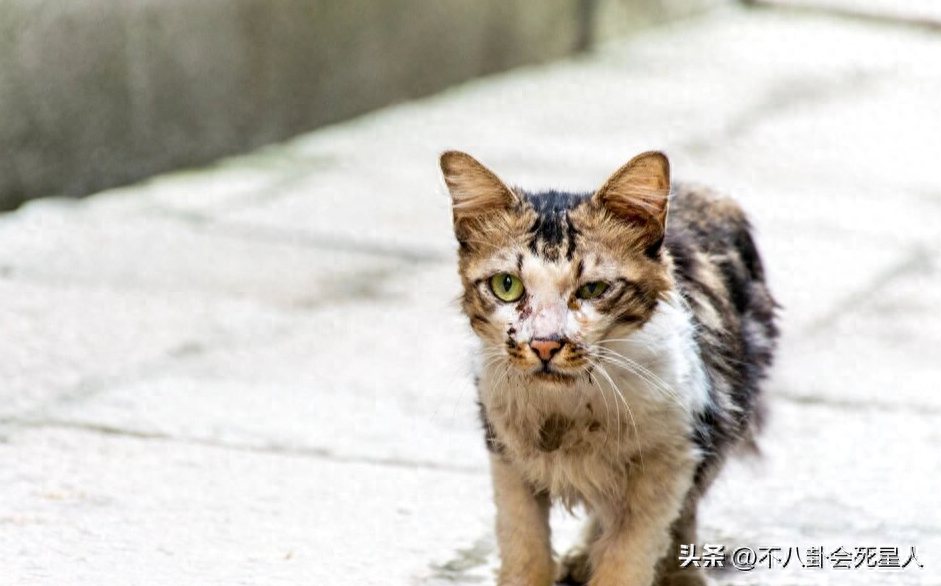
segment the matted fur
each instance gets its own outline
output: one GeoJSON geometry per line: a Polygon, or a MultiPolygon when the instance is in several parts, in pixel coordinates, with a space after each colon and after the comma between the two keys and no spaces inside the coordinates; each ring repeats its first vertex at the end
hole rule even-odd
{"type": "Polygon", "coordinates": [[[678,544],[695,542],[696,504],[736,445],[751,445],[760,419],[759,384],[770,364],[776,334],[773,299],[767,289],[760,260],[745,215],[733,201],[701,187],[677,186],[671,194],[669,162],[660,152],[642,153],[627,163],[593,193],[531,192],[508,187],[492,172],[467,154],[452,151],[442,155],[441,166],[453,200],[455,233],[459,243],[459,271],[464,289],[461,305],[482,345],[477,360],[479,403],[491,460],[501,560],[499,585],[545,586],[557,578],[595,586],[705,583],[698,570],[677,568],[678,544]],[[584,542],[555,565],[551,553],[548,508],[553,499],[569,507],[583,505],[590,515],[584,542]],[[522,280],[526,293],[511,302],[501,301],[490,288],[491,277],[505,273],[522,280]],[[576,294],[584,284],[604,282],[603,294],[590,300],[576,294]],[[545,360],[529,343],[552,349],[545,360]]]}

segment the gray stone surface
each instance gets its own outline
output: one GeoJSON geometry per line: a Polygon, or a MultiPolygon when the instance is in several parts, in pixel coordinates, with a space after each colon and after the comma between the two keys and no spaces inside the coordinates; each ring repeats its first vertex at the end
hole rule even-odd
{"type": "Polygon", "coordinates": [[[438,91],[452,84],[523,64],[547,61],[582,50],[600,39],[699,11],[728,0],[543,0],[536,2],[522,0],[213,0],[0,0],[0,209],[8,209],[29,198],[54,195],[83,195],[169,170],[200,165],[379,107],[438,91]]]}
{"type": "MultiPolygon", "coordinates": [[[[936,168],[941,115],[934,98],[941,89],[941,35],[802,13],[727,10],[610,44],[588,58],[514,71],[385,110],[204,169],[173,174],[76,202],[54,199],[32,202],[0,222],[0,584],[417,584],[492,583],[494,554],[490,487],[467,361],[471,337],[456,309],[458,289],[446,198],[437,175],[435,155],[448,147],[470,150],[514,183],[590,188],[638,150],[659,146],[670,152],[677,175],[722,187],[742,200],[755,221],[774,290],[784,305],[781,357],[768,386],[772,416],[762,443],[764,458],[733,462],[704,504],[701,541],[736,546],[824,547],[915,546],[923,567],[894,572],[858,569],[843,573],[795,568],[713,574],[717,584],[941,584],[940,443],[941,264],[941,193],[936,168]]],[[[557,547],[572,539],[577,520],[558,512],[557,547]]]]}

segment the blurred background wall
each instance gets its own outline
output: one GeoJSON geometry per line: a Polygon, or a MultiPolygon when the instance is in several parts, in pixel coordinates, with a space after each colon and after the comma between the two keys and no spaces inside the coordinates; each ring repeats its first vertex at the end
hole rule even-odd
{"type": "Polygon", "coordinates": [[[49,195],[79,196],[175,168],[192,166],[288,137],[390,103],[427,94],[471,78],[525,64],[554,59],[588,49],[599,40],[651,24],[701,11],[724,0],[0,0],[0,209],[10,209],[27,199],[49,195]]]}

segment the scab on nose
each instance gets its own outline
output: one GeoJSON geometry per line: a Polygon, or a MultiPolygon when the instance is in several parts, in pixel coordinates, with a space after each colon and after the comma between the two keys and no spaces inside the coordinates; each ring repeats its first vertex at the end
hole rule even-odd
{"type": "Polygon", "coordinates": [[[532,340],[559,340],[562,336],[566,307],[560,302],[546,305],[540,305],[537,309],[533,318],[532,327],[532,340]]]}

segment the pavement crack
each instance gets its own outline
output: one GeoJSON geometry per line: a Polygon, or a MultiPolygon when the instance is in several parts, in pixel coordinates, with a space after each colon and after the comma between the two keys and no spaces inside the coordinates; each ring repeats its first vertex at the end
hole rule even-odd
{"type": "Polygon", "coordinates": [[[197,224],[208,228],[214,235],[252,242],[259,242],[297,247],[392,258],[414,263],[431,264],[454,262],[454,254],[432,246],[426,246],[388,242],[376,239],[354,238],[332,234],[325,234],[279,226],[275,227],[258,224],[225,220],[218,220],[211,215],[197,212],[176,210],[162,207],[148,211],[156,211],[166,218],[190,224],[197,224]]]}
{"type": "Polygon", "coordinates": [[[391,257],[415,263],[436,263],[453,262],[454,255],[435,248],[363,239],[343,237],[336,235],[321,234],[298,230],[290,230],[282,227],[274,228],[255,224],[231,222],[227,221],[214,224],[213,231],[223,235],[252,240],[260,240],[296,246],[324,249],[331,251],[373,255],[381,257],[391,257]]]}
{"type": "Polygon", "coordinates": [[[489,557],[495,550],[495,545],[492,536],[488,534],[474,542],[472,546],[468,548],[457,550],[455,557],[441,564],[432,564],[433,577],[444,581],[456,583],[479,583],[485,580],[485,576],[477,575],[472,572],[486,565],[489,557]]]}
{"type": "Polygon", "coordinates": [[[872,86],[880,80],[877,71],[853,69],[837,77],[829,76],[793,75],[776,81],[749,106],[744,107],[724,123],[718,131],[712,130],[700,136],[695,136],[681,144],[679,148],[702,157],[716,152],[716,148],[748,134],[753,128],[774,118],[792,112],[798,107],[825,103],[842,99],[849,95],[855,95],[862,89],[872,86]]]}
{"type": "Polygon", "coordinates": [[[835,408],[841,411],[868,412],[874,411],[887,413],[891,412],[896,413],[926,414],[937,415],[941,414],[941,408],[920,404],[894,403],[875,402],[870,400],[860,401],[797,393],[777,390],[769,393],[774,399],[788,402],[793,404],[811,407],[835,408]]]}
{"type": "Polygon", "coordinates": [[[832,304],[830,310],[818,316],[806,325],[798,332],[798,336],[815,335],[833,326],[841,317],[859,307],[904,275],[931,270],[933,266],[933,256],[927,249],[920,245],[914,247],[897,262],[876,274],[866,285],[846,295],[832,304]]]}
{"type": "Polygon", "coordinates": [[[483,467],[463,466],[430,461],[413,460],[391,457],[379,457],[339,454],[327,448],[307,446],[290,446],[276,443],[258,444],[212,440],[207,438],[178,436],[160,432],[150,432],[97,423],[47,418],[41,419],[2,418],[0,424],[21,428],[34,429],[52,429],[73,430],[102,435],[149,441],[156,441],[237,451],[241,452],[326,460],[339,463],[364,464],[403,469],[416,469],[472,475],[486,474],[487,470],[483,467]]]}

